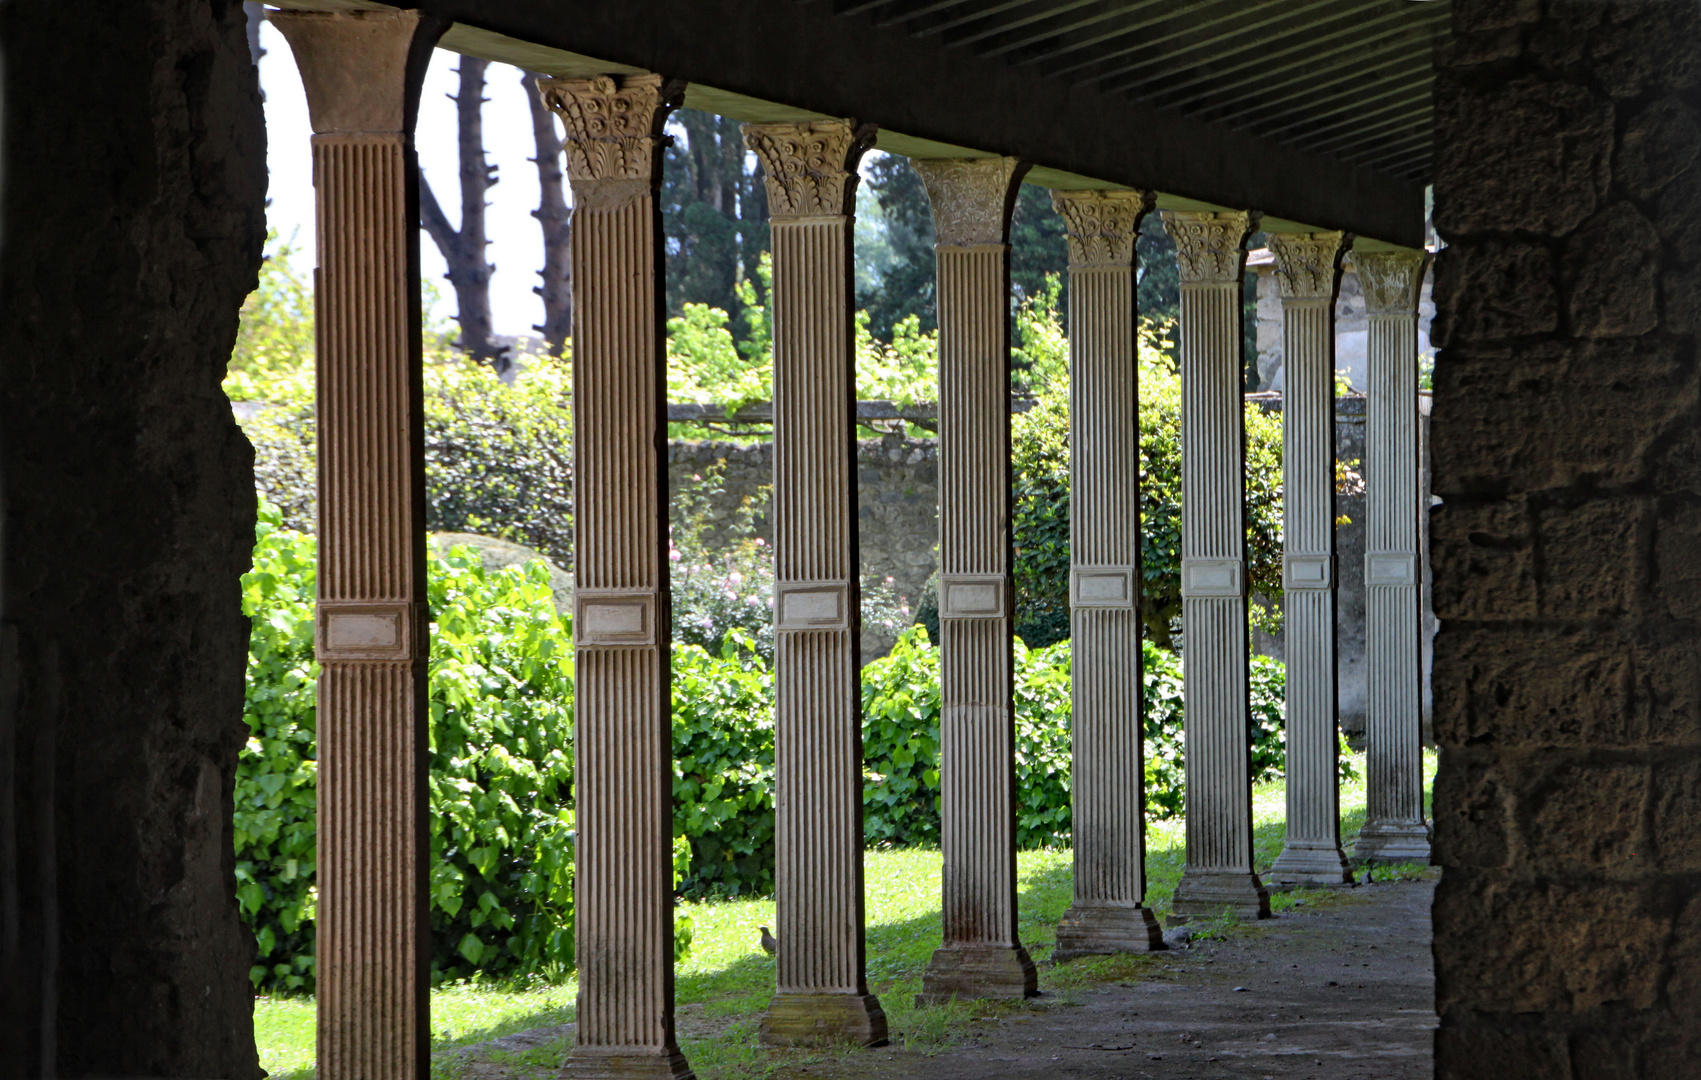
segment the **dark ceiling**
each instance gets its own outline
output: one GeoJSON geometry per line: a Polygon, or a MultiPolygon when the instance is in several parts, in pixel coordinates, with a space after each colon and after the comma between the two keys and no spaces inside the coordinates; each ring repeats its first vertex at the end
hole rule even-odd
{"type": "Polygon", "coordinates": [[[836,15],[939,40],[947,48],[1037,71],[1040,75],[1214,123],[1252,130],[1258,135],[1411,180],[1427,180],[1431,157],[1433,49],[1448,27],[1450,2],[1399,0],[1127,0],[830,0],[836,15]]]}

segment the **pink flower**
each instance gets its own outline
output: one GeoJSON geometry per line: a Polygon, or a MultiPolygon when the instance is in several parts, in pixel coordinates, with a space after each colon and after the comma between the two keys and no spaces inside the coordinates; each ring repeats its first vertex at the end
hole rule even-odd
{"type": "Polygon", "coordinates": [[[744,579],[742,573],[735,571],[729,575],[729,581],[734,584],[741,583],[744,579]]]}

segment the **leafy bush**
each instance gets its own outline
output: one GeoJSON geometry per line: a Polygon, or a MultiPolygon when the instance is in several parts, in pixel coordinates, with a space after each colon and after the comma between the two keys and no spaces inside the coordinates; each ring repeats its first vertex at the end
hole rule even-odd
{"type": "MultiPolygon", "coordinates": [[[[565,971],[572,961],[570,751],[571,656],[567,629],[554,612],[547,571],[541,564],[486,572],[471,548],[429,556],[429,595],[433,616],[430,681],[432,858],[429,882],[434,971],[439,978],[565,971]]],[[[318,667],[313,657],[314,538],[284,529],[275,508],[262,507],[253,571],[243,578],[244,608],[252,623],[246,714],[252,733],[237,770],[235,819],[239,902],[259,945],[255,985],[277,989],[311,989],[315,846],[315,695],[318,667]]]]}
{"type": "MultiPolygon", "coordinates": [[[[1068,635],[1069,482],[1069,417],[1066,340],[1062,332],[1054,287],[1017,307],[1017,341],[1036,405],[1012,419],[1016,608],[1019,635],[1040,646],[1068,635]]],[[[1142,320],[1139,336],[1142,617],[1147,636],[1167,648],[1173,647],[1172,624],[1180,617],[1181,390],[1179,373],[1171,366],[1170,326],[1142,320]]],[[[1273,598],[1281,595],[1282,521],[1281,418],[1249,404],[1245,409],[1247,553],[1250,591],[1273,598]]]]}
{"type": "MultiPolygon", "coordinates": [[[[489,367],[452,361],[426,364],[424,409],[427,524],[432,531],[476,533],[501,537],[538,550],[565,566],[572,558],[572,432],[568,367],[564,362],[536,358],[510,383],[501,382],[489,367]]],[[[316,415],[311,367],[266,383],[267,400],[253,404],[242,426],[256,453],[256,486],[261,497],[278,507],[287,528],[310,532],[316,528],[316,415]]]]}

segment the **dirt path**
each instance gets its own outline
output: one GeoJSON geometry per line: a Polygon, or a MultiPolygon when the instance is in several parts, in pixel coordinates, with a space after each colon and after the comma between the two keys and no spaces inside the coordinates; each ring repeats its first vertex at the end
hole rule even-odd
{"type": "Polygon", "coordinates": [[[1227,942],[1201,943],[1166,956],[1141,980],[1072,992],[1049,1006],[975,1023],[964,1044],[930,1056],[891,1047],[830,1064],[783,1070],[781,1075],[889,1080],[976,1080],[1067,1077],[1142,1080],[1257,1080],[1427,1080],[1432,1076],[1433,984],[1429,926],[1433,882],[1371,884],[1330,903],[1303,908],[1243,930],[1227,942]]]}

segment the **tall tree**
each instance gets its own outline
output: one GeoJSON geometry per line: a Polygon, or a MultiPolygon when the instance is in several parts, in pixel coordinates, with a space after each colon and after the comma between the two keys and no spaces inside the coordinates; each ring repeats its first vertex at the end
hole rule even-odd
{"type": "Polygon", "coordinates": [[[486,259],[486,194],[498,181],[497,168],[486,160],[482,136],[482,109],[488,61],[463,55],[458,69],[459,87],[452,99],[456,101],[461,205],[460,229],[452,229],[421,167],[420,174],[420,201],[421,223],[438,247],[448,267],[446,276],[455,291],[460,335],[459,347],[477,362],[490,364],[501,374],[511,366],[507,347],[494,342],[488,284],[495,267],[486,259]]]}
{"type": "Polygon", "coordinates": [[[869,312],[871,330],[879,339],[890,340],[894,324],[911,315],[919,316],[924,331],[936,328],[934,230],[928,197],[918,174],[910,167],[908,158],[892,154],[869,154],[866,167],[868,189],[877,204],[884,223],[888,256],[872,289],[857,298],[860,306],[869,312]]]}
{"type": "Polygon", "coordinates": [[[759,258],[768,245],[768,210],[760,167],[746,154],[739,121],[696,110],[679,109],[670,123],[676,139],[666,151],[662,198],[666,247],[668,304],[670,312],[678,313],[684,303],[702,303],[734,313],[741,307],[734,288],[740,280],[755,280],[759,258]]]}
{"type": "Polygon", "coordinates": [[[532,160],[537,167],[540,189],[540,206],[531,213],[541,224],[544,248],[544,266],[539,273],[543,283],[532,290],[544,301],[544,323],[532,327],[542,334],[552,356],[561,356],[571,331],[572,312],[570,247],[571,223],[560,161],[562,142],[553,112],[542,102],[537,86],[538,73],[522,72],[521,78],[529,103],[536,155],[532,160]]]}

